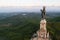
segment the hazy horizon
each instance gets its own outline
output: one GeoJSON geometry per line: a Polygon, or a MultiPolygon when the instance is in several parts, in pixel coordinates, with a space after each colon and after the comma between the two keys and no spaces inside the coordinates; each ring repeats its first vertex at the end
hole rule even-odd
{"type": "MultiPolygon", "coordinates": [[[[0,13],[3,12],[40,12],[40,9],[42,9],[42,6],[35,6],[29,7],[31,6],[28,7],[24,6],[26,7],[16,6],[18,7],[14,6],[16,7],[0,7],[0,13]]],[[[49,12],[60,12],[60,7],[56,6],[48,6],[50,7],[46,7],[46,11],[49,12]]]]}

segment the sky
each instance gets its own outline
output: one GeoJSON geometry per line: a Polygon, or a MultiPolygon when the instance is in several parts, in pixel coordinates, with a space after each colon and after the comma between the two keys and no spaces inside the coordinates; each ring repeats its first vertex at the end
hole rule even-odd
{"type": "Polygon", "coordinates": [[[50,11],[50,10],[53,11],[59,11],[60,9],[60,0],[0,0],[0,12],[23,12],[21,11],[28,12],[38,12],[39,11],[40,13],[40,8],[43,8],[42,7],[43,6],[47,6],[49,8],[45,8],[50,11]],[[56,8],[56,6],[57,6],[57,7],[56,8]],[[52,7],[54,8],[51,8],[52,7]],[[41,6],[41,7],[40,7],[40,6],[41,6]]]}
{"type": "Polygon", "coordinates": [[[60,6],[60,0],[0,0],[0,7],[4,7],[11,6],[24,6],[22,7],[27,6],[60,6]]]}

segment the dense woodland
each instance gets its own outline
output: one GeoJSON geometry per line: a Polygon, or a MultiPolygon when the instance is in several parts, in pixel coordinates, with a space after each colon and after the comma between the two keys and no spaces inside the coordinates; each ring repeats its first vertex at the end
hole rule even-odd
{"type": "MultiPolygon", "coordinates": [[[[30,40],[33,34],[36,33],[37,29],[38,31],[39,29],[40,24],[39,26],[41,17],[40,13],[20,13],[20,14],[12,16],[7,17],[3,19],[0,19],[0,40],[30,40]]],[[[46,21],[47,19],[47,30],[49,31],[51,39],[54,40],[60,40],[60,16],[56,16],[50,15],[47,14],[46,21]]]]}

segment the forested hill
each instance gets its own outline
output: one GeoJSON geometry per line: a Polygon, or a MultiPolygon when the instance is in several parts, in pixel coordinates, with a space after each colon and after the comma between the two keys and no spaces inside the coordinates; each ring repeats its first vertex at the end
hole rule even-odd
{"type": "Polygon", "coordinates": [[[20,14],[15,16],[4,18],[6,19],[0,20],[0,33],[1,31],[0,35],[4,37],[1,37],[5,39],[6,38],[8,40],[24,40],[22,39],[27,40],[29,40],[35,31],[38,30],[40,18],[40,16],[37,16],[40,14],[36,14],[32,13],[34,14],[20,14]]]}
{"type": "MultiPolygon", "coordinates": [[[[30,40],[31,36],[32,38],[33,33],[37,33],[36,32],[39,28],[40,24],[39,26],[40,22],[40,19],[41,17],[39,13],[22,13],[14,16],[8,17],[4,19],[0,20],[0,39],[3,40],[30,40]]],[[[47,19],[47,28],[50,33],[51,38],[54,40],[60,40],[60,33],[59,35],[60,31],[60,18],[59,20],[60,17],[51,17],[47,15],[48,16],[47,19]]]]}

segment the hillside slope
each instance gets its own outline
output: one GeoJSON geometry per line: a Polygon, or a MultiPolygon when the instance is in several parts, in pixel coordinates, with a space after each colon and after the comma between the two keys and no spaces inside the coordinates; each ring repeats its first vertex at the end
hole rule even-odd
{"type": "MultiPolygon", "coordinates": [[[[36,33],[37,30],[39,29],[39,23],[40,23],[40,14],[35,14],[33,13],[33,14],[19,14],[19,15],[15,15],[16,16],[8,17],[2,20],[0,20],[0,38],[3,38],[3,40],[30,40],[31,37],[32,37],[33,33],[36,33]]],[[[47,20],[48,22],[47,22],[47,28],[50,33],[50,35],[53,40],[60,40],[60,34],[59,34],[60,33],[60,19],[59,19],[60,17],[55,17],[55,18],[47,18],[47,20]],[[59,21],[58,21],[59,20],[59,21]]]]}

